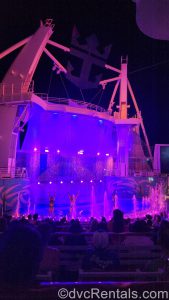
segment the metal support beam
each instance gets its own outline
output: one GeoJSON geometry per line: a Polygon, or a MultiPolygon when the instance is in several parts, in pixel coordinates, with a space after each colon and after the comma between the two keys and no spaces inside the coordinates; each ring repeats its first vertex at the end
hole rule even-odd
{"type": "Polygon", "coordinates": [[[32,36],[28,37],[17,43],[12,46],[1,53],[0,54],[0,59],[1,59],[14,51],[24,45],[30,40],[32,36]]]}

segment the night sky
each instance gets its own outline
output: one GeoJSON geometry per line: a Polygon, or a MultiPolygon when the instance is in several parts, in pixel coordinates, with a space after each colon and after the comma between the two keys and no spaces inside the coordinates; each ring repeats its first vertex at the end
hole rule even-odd
{"type": "MultiPolygon", "coordinates": [[[[15,43],[30,35],[37,30],[41,19],[52,18],[55,24],[55,31],[51,39],[70,47],[72,29],[75,24],[78,28],[83,39],[94,32],[97,36],[101,47],[111,44],[112,48],[108,63],[116,67],[120,68],[120,57],[123,55],[128,55],[129,64],[128,65],[129,79],[131,83],[140,109],[142,114],[149,139],[152,146],[157,143],[169,143],[169,42],[154,40],[146,36],[138,29],[135,18],[135,4],[130,0],[53,0],[44,1],[6,0],[1,3],[0,18],[0,52],[1,52],[15,43]]],[[[61,91],[61,85],[57,85],[57,80],[55,75],[51,75],[52,63],[44,54],[35,75],[35,90],[38,92],[48,92],[53,96],[64,96],[65,90],[61,91]],[[52,81],[49,89],[49,83],[51,77],[52,81]]],[[[18,52],[0,61],[0,80],[2,78],[18,52]]],[[[66,64],[65,54],[60,54],[59,50],[48,47],[52,54],[59,58],[61,63],[66,64]]],[[[110,96],[111,88],[109,85],[107,93],[99,102],[101,106],[106,107],[110,96]]],[[[105,74],[105,78],[109,78],[109,74],[105,74]]]]}

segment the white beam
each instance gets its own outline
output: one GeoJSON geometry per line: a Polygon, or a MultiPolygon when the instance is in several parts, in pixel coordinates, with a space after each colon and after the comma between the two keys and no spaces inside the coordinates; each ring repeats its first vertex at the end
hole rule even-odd
{"type": "Polygon", "coordinates": [[[62,50],[66,52],[70,52],[70,48],[67,47],[55,42],[51,40],[47,40],[49,41],[47,43],[53,46],[62,50]]]}
{"type": "Polygon", "coordinates": [[[12,46],[1,53],[0,54],[0,59],[1,59],[17,49],[24,45],[30,40],[31,36],[29,37],[28,37],[17,43],[12,46]]]}
{"type": "Polygon", "coordinates": [[[104,86],[108,83],[118,80],[122,79],[121,78],[120,76],[117,77],[105,80],[100,81],[99,84],[103,86],[104,86]]]}
{"type": "Polygon", "coordinates": [[[114,99],[117,92],[118,87],[120,82],[120,81],[119,79],[116,83],[116,85],[115,85],[113,93],[109,104],[108,111],[112,111],[111,110],[114,104],[114,99]]]}
{"type": "Polygon", "coordinates": [[[137,113],[137,115],[140,120],[141,126],[145,140],[149,155],[152,162],[153,162],[153,158],[150,146],[147,135],[144,125],[142,117],[138,107],[136,99],[130,83],[128,79],[128,87],[133,103],[137,113]]]}
{"type": "Polygon", "coordinates": [[[106,69],[109,69],[116,72],[121,73],[121,70],[118,69],[107,64],[105,66],[106,69]]]}
{"type": "Polygon", "coordinates": [[[55,65],[56,63],[56,65],[60,71],[65,72],[63,73],[67,73],[67,71],[59,62],[46,48],[44,48],[44,52],[49,56],[54,63],[55,65]]]}

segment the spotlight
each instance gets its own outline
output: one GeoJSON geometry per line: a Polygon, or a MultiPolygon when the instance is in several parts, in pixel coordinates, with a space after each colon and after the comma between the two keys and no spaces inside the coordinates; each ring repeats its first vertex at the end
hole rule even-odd
{"type": "Polygon", "coordinates": [[[52,184],[52,181],[50,181],[49,184],[52,184]]]}
{"type": "Polygon", "coordinates": [[[83,183],[83,180],[81,180],[81,183],[83,183]]]}
{"type": "Polygon", "coordinates": [[[103,122],[103,120],[100,119],[99,122],[101,125],[103,122]]]}
{"type": "Polygon", "coordinates": [[[90,183],[93,183],[93,180],[90,180],[90,183]]]}
{"type": "Polygon", "coordinates": [[[75,114],[72,115],[73,118],[77,118],[77,115],[75,114]]]}
{"type": "Polygon", "coordinates": [[[60,152],[59,148],[57,151],[58,155],[60,152]]]}
{"type": "Polygon", "coordinates": [[[97,156],[100,156],[100,152],[97,152],[97,156]]]}
{"type": "Polygon", "coordinates": [[[108,153],[106,153],[107,158],[110,154],[108,153]]]}
{"type": "Polygon", "coordinates": [[[78,155],[83,155],[84,154],[84,150],[79,150],[78,153],[78,155]]]}
{"type": "Polygon", "coordinates": [[[73,184],[73,180],[72,179],[70,183],[73,184]]]}
{"type": "Polygon", "coordinates": [[[40,185],[40,182],[38,182],[38,185],[40,185]]]}
{"type": "Polygon", "coordinates": [[[100,183],[102,183],[102,180],[100,180],[100,183]]]}
{"type": "Polygon", "coordinates": [[[35,146],[33,150],[34,150],[35,153],[38,149],[36,147],[35,146]]]}
{"type": "Polygon", "coordinates": [[[60,184],[63,184],[63,181],[60,181],[60,184]]]}
{"type": "Polygon", "coordinates": [[[45,148],[45,153],[49,153],[49,149],[47,148],[45,148]]]}

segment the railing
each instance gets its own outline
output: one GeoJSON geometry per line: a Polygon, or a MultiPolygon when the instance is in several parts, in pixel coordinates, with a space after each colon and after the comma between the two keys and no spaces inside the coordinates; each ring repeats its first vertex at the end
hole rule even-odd
{"type": "Polygon", "coordinates": [[[81,100],[77,100],[69,98],[65,98],[49,97],[48,94],[42,93],[36,93],[37,96],[50,103],[60,104],[72,106],[73,107],[84,108],[97,111],[100,112],[106,112],[106,111],[103,107],[96,105],[92,103],[86,102],[81,100]]]}
{"type": "Polygon", "coordinates": [[[0,179],[11,178],[28,178],[28,176],[26,168],[22,167],[24,168],[9,168],[11,169],[7,168],[4,167],[0,168],[0,179]]]}
{"type": "Polygon", "coordinates": [[[12,84],[1,83],[0,86],[0,103],[3,104],[10,102],[19,102],[28,100],[29,101],[31,100],[31,96],[33,92],[34,87],[34,83],[33,81],[31,82],[26,82],[19,84],[16,85],[12,83],[12,84]]]}

